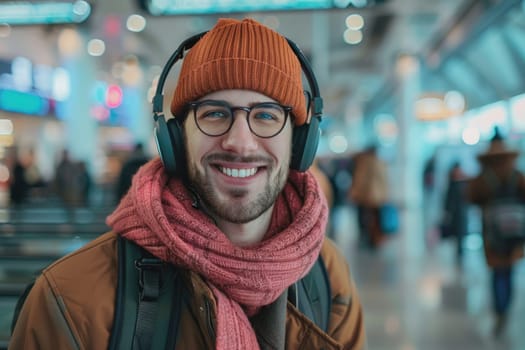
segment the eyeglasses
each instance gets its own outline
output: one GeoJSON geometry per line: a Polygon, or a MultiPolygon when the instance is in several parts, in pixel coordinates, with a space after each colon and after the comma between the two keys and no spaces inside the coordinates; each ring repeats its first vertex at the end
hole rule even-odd
{"type": "Polygon", "coordinates": [[[226,134],[231,128],[233,124],[235,111],[240,110],[246,112],[246,118],[250,131],[255,135],[262,138],[270,138],[275,136],[281,132],[293,107],[285,106],[271,102],[267,102],[255,104],[250,107],[240,106],[232,106],[224,101],[212,100],[205,100],[201,101],[188,103],[188,107],[193,110],[194,117],[196,124],[200,131],[209,136],[216,137],[226,134]]]}

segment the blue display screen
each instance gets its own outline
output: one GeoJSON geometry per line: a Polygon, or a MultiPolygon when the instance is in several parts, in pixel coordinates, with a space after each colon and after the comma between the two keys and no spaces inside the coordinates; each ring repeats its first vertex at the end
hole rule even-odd
{"type": "Polygon", "coordinates": [[[324,0],[306,0],[300,1],[292,0],[288,1],[280,0],[268,0],[264,1],[256,0],[219,0],[215,1],[203,0],[142,0],[142,6],[152,14],[157,15],[212,14],[234,12],[274,11],[297,10],[330,9],[336,7],[342,1],[324,0]]]}

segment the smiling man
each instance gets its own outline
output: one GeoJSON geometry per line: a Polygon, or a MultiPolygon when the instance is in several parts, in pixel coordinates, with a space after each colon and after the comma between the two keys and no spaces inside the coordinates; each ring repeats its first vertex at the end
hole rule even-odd
{"type": "MultiPolygon", "coordinates": [[[[148,162],[135,175],[131,188],[107,222],[113,230],[47,268],[37,280],[23,307],[10,344],[10,349],[113,349],[117,343],[133,344],[133,349],[159,348],[241,350],[250,349],[365,349],[363,310],[345,258],[324,234],[328,215],[327,205],[316,179],[307,169],[312,162],[317,145],[318,115],[311,115],[321,104],[312,107],[303,90],[302,77],[307,62],[285,37],[253,20],[220,19],[214,28],[188,45],[178,47],[189,51],[184,59],[171,104],[172,119],[165,123],[163,115],[156,113],[158,146],[161,157],[148,162]],[[168,298],[168,304],[155,305],[170,288],[170,279],[160,271],[153,279],[161,288],[153,293],[142,260],[131,261],[132,269],[140,269],[140,298],[137,314],[123,320],[121,316],[134,302],[119,303],[124,284],[121,271],[127,261],[123,252],[127,241],[147,252],[151,270],[158,260],[163,269],[175,269],[174,291],[168,298]],[[158,331],[169,327],[169,331],[162,333],[166,343],[159,344],[158,331]],[[167,313],[167,323],[158,324],[167,313]],[[298,158],[307,147],[311,152],[298,158]],[[131,321],[131,332],[125,329],[131,321]]],[[[178,48],[172,57],[180,59],[182,55],[178,48]]]]}
{"type": "Polygon", "coordinates": [[[249,245],[259,242],[266,233],[271,216],[271,209],[278,195],[284,186],[287,179],[291,154],[292,126],[289,116],[289,110],[274,100],[254,91],[242,90],[225,90],[209,94],[193,105],[185,126],[189,179],[201,197],[202,203],[215,220],[217,225],[235,245],[249,245]]]}

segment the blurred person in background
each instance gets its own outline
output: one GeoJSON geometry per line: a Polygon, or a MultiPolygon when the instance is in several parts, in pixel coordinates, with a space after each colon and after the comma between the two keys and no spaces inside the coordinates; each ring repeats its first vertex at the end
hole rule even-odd
{"type": "Polygon", "coordinates": [[[380,216],[380,208],[388,202],[389,198],[388,176],[386,164],[377,156],[377,147],[373,144],[354,156],[354,164],[352,182],[348,194],[348,199],[356,205],[361,245],[373,249],[380,247],[387,237],[381,229],[380,216]]]}
{"type": "Polygon", "coordinates": [[[75,173],[76,177],[76,181],[79,194],[78,195],[78,203],[80,206],[89,207],[90,201],[91,192],[93,189],[93,181],[88,169],[87,165],[85,161],[79,161],[76,165],[75,173]]]}
{"type": "Polygon", "coordinates": [[[11,168],[11,172],[9,185],[10,195],[10,203],[15,206],[18,206],[25,203],[27,201],[29,193],[30,185],[27,180],[26,173],[27,167],[22,158],[18,152],[18,147],[13,147],[10,154],[11,168]]]}
{"type": "Polygon", "coordinates": [[[61,158],[55,170],[55,177],[53,183],[55,191],[70,216],[73,220],[74,210],[69,210],[79,207],[87,207],[90,203],[90,196],[93,189],[93,180],[86,162],[82,160],[78,161],[73,161],[68,150],[64,149],[61,154],[61,158]]]}
{"type": "Polygon", "coordinates": [[[54,186],[55,191],[60,199],[66,207],[75,204],[78,196],[78,186],[75,174],[77,169],[73,161],[71,160],[69,151],[65,149],[62,151],[60,159],[55,169],[54,186]]]}
{"type": "Polygon", "coordinates": [[[497,239],[491,234],[489,222],[495,219],[488,209],[494,200],[505,199],[513,199],[524,208],[525,198],[525,175],[516,169],[515,162],[519,152],[507,149],[499,129],[495,128],[494,135],[486,152],[478,157],[481,168],[480,174],[470,181],[468,188],[468,196],[471,201],[481,207],[482,211],[483,233],[483,242],[486,261],[492,272],[492,283],[493,311],[495,315],[494,333],[495,337],[501,335],[506,325],[512,300],[513,286],[513,265],[524,256],[523,240],[512,241],[497,239]]]}
{"type": "MultiPolygon", "coordinates": [[[[67,348],[106,349],[113,329],[118,269],[118,245],[124,240],[144,249],[168,265],[176,267],[183,295],[173,294],[181,300],[179,330],[168,335],[176,338],[176,349],[254,350],[259,349],[335,349],[360,350],[366,347],[363,313],[359,296],[346,259],[324,232],[328,218],[328,205],[314,176],[306,170],[311,164],[317,145],[304,164],[292,156],[315,144],[291,142],[302,132],[318,125],[322,104],[319,96],[315,96],[311,106],[307,106],[302,81],[301,55],[283,36],[254,20],[219,19],[215,27],[194,42],[184,58],[171,103],[172,118],[167,125],[163,115],[158,117],[157,139],[161,155],[140,168],[133,178],[131,187],[106,222],[113,230],[47,268],[36,281],[23,306],[10,342],[10,349],[63,349],[67,348]],[[303,307],[297,285],[319,263],[324,264],[323,280],[314,280],[309,289],[328,282],[326,324],[314,323],[303,307]]],[[[320,135],[315,127],[312,135],[320,135]]]]}
{"type": "Polygon", "coordinates": [[[132,178],[141,166],[145,164],[149,161],[149,157],[145,154],[144,147],[142,143],[139,142],[135,144],[132,154],[124,163],[119,174],[117,182],[116,193],[116,199],[118,203],[127,192],[131,186],[132,178]]]}
{"type": "Polygon", "coordinates": [[[423,201],[422,205],[424,229],[427,240],[427,244],[431,246],[438,240],[438,229],[435,216],[436,209],[434,204],[436,195],[435,186],[436,188],[436,161],[437,163],[436,153],[433,153],[426,161],[424,165],[422,181],[423,195],[423,201]]]}
{"type": "Polygon", "coordinates": [[[468,202],[466,196],[466,192],[467,178],[463,171],[459,162],[454,162],[448,172],[448,182],[443,205],[444,211],[441,226],[441,238],[451,238],[455,240],[456,246],[456,261],[459,267],[461,265],[463,254],[463,241],[468,232],[468,202]]]}

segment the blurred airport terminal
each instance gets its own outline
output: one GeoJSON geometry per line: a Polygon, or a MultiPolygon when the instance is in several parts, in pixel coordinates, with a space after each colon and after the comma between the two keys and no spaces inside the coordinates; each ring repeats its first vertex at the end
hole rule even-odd
{"type": "MultiPolygon", "coordinates": [[[[456,239],[443,237],[445,204],[451,166],[458,165],[465,182],[479,173],[478,156],[487,149],[497,127],[509,148],[520,152],[515,165],[525,172],[525,0],[351,0],[269,1],[45,0],[40,1],[0,1],[0,350],[7,347],[14,304],[28,282],[46,265],[108,230],[105,219],[119,201],[119,174],[125,162],[134,157],[138,143],[144,147],[141,156],[150,159],[157,156],[151,101],[159,75],[171,54],[185,38],[210,28],[219,17],[253,17],[293,40],[311,61],[325,103],[317,165],[328,177],[333,196],[328,235],[335,239],[349,261],[362,298],[370,350],[525,350],[525,261],[515,264],[514,298],[507,327],[499,337],[493,337],[490,272],[483,253],[480,209],[466,201],[463,207],[466,217],[459,255],[456,239]],[[389,202],[397,208],[399,228],[374,250],[360,242],[358,205],[349,194],[356,168],[356,155],[373,145],[387,172],[389,202]]],[[[175,86],[179,62],[169,75],[165,89],[165,106],[175,86]]]]}

